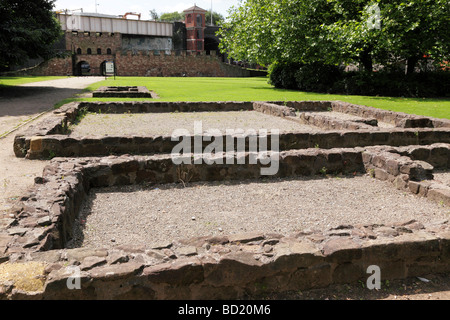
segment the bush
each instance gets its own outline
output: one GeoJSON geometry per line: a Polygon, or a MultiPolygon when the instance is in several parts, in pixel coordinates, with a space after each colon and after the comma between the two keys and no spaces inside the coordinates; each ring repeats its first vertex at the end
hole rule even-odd
{"type": "Polygon", "coordinates": [[[297,89],[296,79],[295,76],[298,69],[300,68],[301,64],[297,63],[280,62],[276,62],[271,64],[268,70],[269,78],[269,83],[277,88],[292,89],[297,89]]]}
{"type": "Polygon", "coordinates": [[[335,82],[342,78],[342,71],[339,67],[331,65],[321,64],[323,63],[315,62],[317,63],[307,64],[300,67],[295,74],[296,84],[297,82],[297,88],[302,91],[310,91],[327,93],[330,92],[335,82]]]}
{"type": "Polygon", "coordinates": [[[410,75],[406,75],[402,72],[384,72],[382,71],[369,73],[365,72],[350,72],[344,73],[342,79],[335,82],[331,89],[331,93],[339,94],[360,95],[367,95],[371,96],[375,95],[401,97],[445,97],[449,95],[448,88],[450,88],[450,72],[429,72],[415,73],[410,75]]]}
{"type": "Polygon", "coordinates": [[[406,75],[402,71],[386,69],[387,70],[376,72],[344,72],[340,67],[318,63],[305,64],[284,62],[275,62],[269,68],[269,83],[277,88],[292,89],[297,89],[303,91],[312,92],[354,95],[406,97],[448,97],[450,94],[449,90],[450,86],[450,72],[446,71],[423,72],[406,75]]]}

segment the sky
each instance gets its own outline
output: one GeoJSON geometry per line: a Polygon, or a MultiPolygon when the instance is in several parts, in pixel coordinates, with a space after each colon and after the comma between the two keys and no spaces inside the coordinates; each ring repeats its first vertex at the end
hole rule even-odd
{"type": "MultiPolygon", "coordinates": [[[[158,1],[150,0],[55,0],[55,10],[61,10],[68,9],[70,10],[83,8],[83,12],[94,12],[113,15],[123,15],[128,12],[141,13],[141,20],[150,20],[149,10],[155,9],[159,14],[163,13],[176,11],[181,12],[186,9],[193,6],[194,4],[206,10],[210,10],[212,5],[212,10],[221,14],[225,17],[227,17],[229,8],[233,6],[238,6],[240,0],[162,0],[158,1]],[[96,9],[96,3],[97,5],[97,12],[96,9]]],[[[133,16],[129,16],[130,19],[135,19],[138,17],[133,16]]],[[[75,12],[80,12],[79,10],[75,12]]]]}

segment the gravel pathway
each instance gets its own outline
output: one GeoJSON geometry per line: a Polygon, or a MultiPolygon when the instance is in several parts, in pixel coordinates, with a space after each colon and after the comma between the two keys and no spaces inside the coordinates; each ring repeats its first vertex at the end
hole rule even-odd
{"type": "Polygon", "coordinates": [[[82,90],[91,84],[105,79],[102,77],[70,77],[67,78],[29,83],[13,87],[9,90],[0,93],[0,135],[7,133],[18,126],[34,118],[45,111],[51,110],[56,103],[62,100],[76,95],[82,93],[82,90]]]}
{"type": "Polygon", "coordinates": [[[426,199],[396,190],[389,183],[376,180],[365,175],[348,178],[333,177],[312,179],[304,178],[294,180],[290,179],[222,183],[194,183],[185,188],[179,185],[162,185],[143,188],[139,186],[116,187],[93,190],[79,217],[79,223],[75,229],[75,240],[69,247],[108,247],[121,244],[146,245],[199,236],[230,234],[258,231],[288,235],[306,229],[324,230],[344,224],[385,224],[413,219],[424,223],[437,219],[449,218],[449,209],[426,199]]]}
{"type": "Polygon", "coordinates": [[[83,89],[89,85],[104,79],[103,77],[72,77],[68,78],[31,83],[15,87],[14,90],[3,91],[0,95],[0,220],[5,217],[9,218],[9,211],[25,192],[30,187],[34,184],[34,178],[42,175],[43,168],[48,164],[48,161],[35,160],[31,161],[27,159],[16,157],[13,151],[13,144],[15,135],[23,132],[33,123],[40,121],[51,114],[45,112],[53,107],[54,104],[62,100],[73,96],[82,92],[83,89]],[[39,118],[35,119],[38,115],[42,115],[39,118]]]}
{"type": "Polygon", "coordinates": [[[202,121],[202,125],[203,131],[210,129],[217,129],[224,133],[228,129],[240,129],[244,130],[252,129],[257,130],[265,128],[269,131],[272,129],[278,129],[282,132],[291,131],[320,131],[320,128],[308,125],[303,125],[296,122],[284,119],[274,116],[266,115],[256,111],[231,111],[229,112],[216,112],[164,113],[130,114],[97,114],[91,113],[85,116],[80,123],[72,128],[71,136],[106,135],[128,134],[129,135],[171,135],[175,129],[187,129],[192,135],[194,131],[194,121],[202,121]]]}

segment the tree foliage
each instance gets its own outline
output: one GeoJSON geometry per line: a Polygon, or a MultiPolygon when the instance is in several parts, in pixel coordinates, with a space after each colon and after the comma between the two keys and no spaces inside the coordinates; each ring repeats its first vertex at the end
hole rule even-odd
{"type": "Polygon", "coordinates": [[[184,18],[184,14],[177,12],[172,12],[170,13],[162,13],[159,18],[160,21],[171,22],[180,21],[184,21],[185,17],[184,18]]]}
{"type": "MultiPolygon", "coordinates": [[[[157,16],[156,20],[161,21],[171,22],[180,21],[184,21],[185,17],[184,13],[176,12],[173,12],[169,13],[162,13],[159,17],[157,16]]],[[[212,13],[212,19],[213,25],[220,25],[220,24],[224,19],[224,18],[221,14],[214,11],[212,13]]],[[[211,11],[207,11],[205,14],[205,20],[207,25],[211,23],[211,11]]]]}
{"type": "MultiPolygon", "coordinates": [[[[212,25],[217,26],[221,25],[225,19],[224,18],[221,14],[214,11],[212,13],[212,25]]],[[[205,20],[207,25],[210,24],[211,24],[211,11],[207,11],[205,14],[205,20]]]]}
{"type": "Polygon", "coordinates": [[[149,11],[149,13],[151,20],[152,20],[156,21],[160,19],[158,12],[154,9],[153,9],[149,11]]]}
{"type": "Polygon", "coordinates": [[[400,59],[408,59],[408,70],[412,71],[417,62],[426,55],[437,61],[449,60],[450,27],[449,23],[450,7],[448,0],[414,0],[406,2],[399,0],[382,1],[378,0],[245,0],[237,7],[233,7],[227,20],[219,32],[222,38],[221,50],[236,60],[244,60],[265,65],[278,61],[305,63],[319,62],[328,64],[361,63],[367,70],[371,70],[374,63],[391,63],[400,59]]]}
{"type": "Polygon", "coordinates": [[[29,59],[38,57],[47,58],[53,53],[52,44],[61,36],[62,32],[59,23],[52,12],[54,5],[54,0],[0,0],[0,69],[7,69],[9,66],[23,63],[29,59]]]}

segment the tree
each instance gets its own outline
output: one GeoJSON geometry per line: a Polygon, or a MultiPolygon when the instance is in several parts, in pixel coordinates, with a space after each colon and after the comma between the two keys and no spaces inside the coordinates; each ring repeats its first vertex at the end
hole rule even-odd
{"type": "Polygon", "coordinates": [[[263,65],[267,65],[277,61],[308,62],[306,61],[324,60],[323,54],[330,48],[326,44],[326,39],[320,29],[322,24],[330,19],[328,0],[248,0],[240,6],[231,10],[228,19],[222,26],[219,34],[222,38],[221,47],[222,52],[227,52],[229,56],[236,60],[245,60],[263,65]]]}
{"type": "Polygon", "coordinates": [[[160,21],[172,22],[179,21],[184,21],[185,17],[184,18],[184,14],[177,12],[174,12],[170,13],[162,13],[160,17],[159,18],[160,21]]]}
{"type": "Polygon", "coordinates": [[[449,59],[449,46],[450,40],[449,25],[450,7],[447,0],[413,0],[406,3],[400,0],[385,1],[372,0],[247,0],[238,6],[231,9],[228,21],[224,23],[219,33],[222,37],[221,50],[236,60],[245,60],[267,65],[279,61],[306,63],[319,62],[336,65],[343,63],[360,63],[366,71],[371,71],[375,63],[388,64],[400,59],[407,59],[409,72],[413,71],[418,61],[426,55],[437,61],[449,59]],[[368,23],[375,20],[378,24],[368,23]]]}
{"type": "MultiPolygon", "coordinates": [[[[212,13],[212,25],[217,26],[221,24],[225,19],[224,18],[221,14],[214,11],[212,13]]],[[[207,11],[205,14],[206,25],[207,24],[211,24],[211,11],[207,11]]]]}
{"type": "Polygon", "coordinates": [[[149,12],[151,19],[152,20],[156,21],[159,20],[159,15],[155,9],[150,10],[149,12]]]}
{"type": "MultiPolygon", "coordinates": [[[[184,13],[174,12],[170,12],[172,13],[164,13],[160,15],[159,20],[160,21],[172,22],[177,21],[184,21],[185,17],[184,13]]],[[[223,20],[224,22],[224,17],[219,13],[213,11],[212,15],[213,19],[213,25],[219,25],[223,20]]],[[[211,11],[207,11],[205,14],[205,18],[206,24],[210,24],[211,20],[211,11]]]]}
{"type": "Polygon", "coordinates": [[[406,2],[399,0],[392,0],[388,2],[374,1],[353,1],[333,0],[334,10],[338,12],[351,12],[351,8],[359,7],[360,12],[336,21],[332,24],[324,26],[328,38],[334,42],[336,47],[344,51],[347,56],[352,58],[359,57],[360,62],[364,65],[366,70],[371,70],[374,62],[388,64],[400,60],[407,60],[407,73],[412,73],[418,62],[426,56],[437,61],[448,59],[449,55],[449,44],[450,40],[449,27],[450,7],[447,0],[419,0],[406,2]],[[375,20],[379,19],[376,26],[370,23],[375,20]]]}
{"type": "Polygon", "coordinates": [[[53,54],[52,45],[62,34],[61,28],[58,21],[52,12],[54,5],[54,0],[0,0],[0,69],[6,70],[13,65],[19,65],[31,58],[48,58],[53,54]]]}

